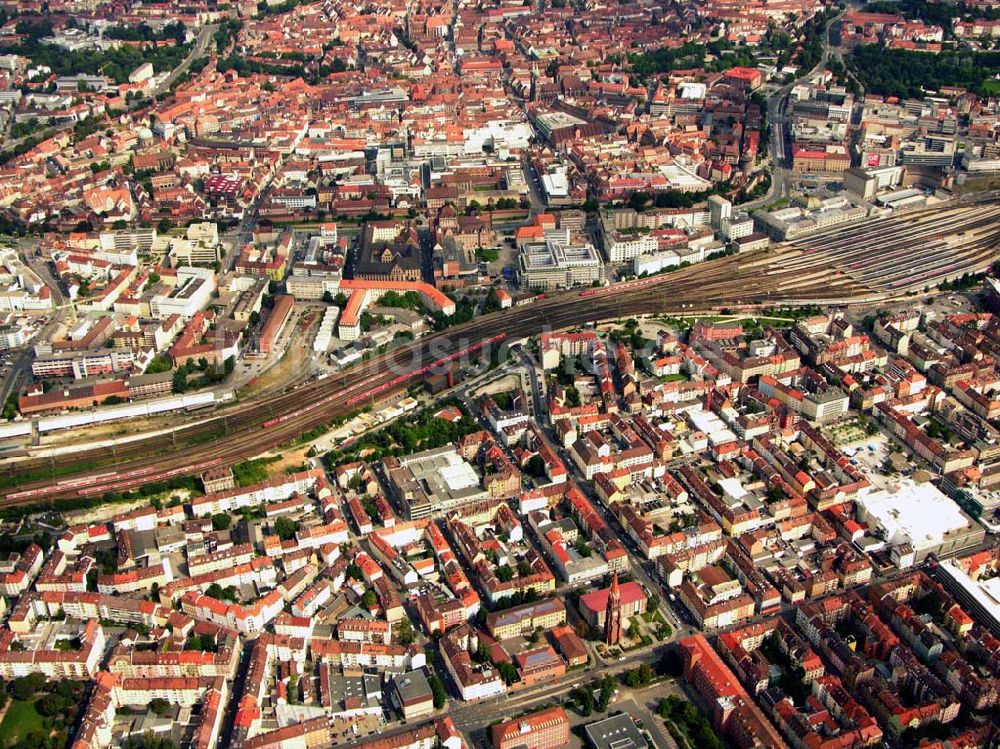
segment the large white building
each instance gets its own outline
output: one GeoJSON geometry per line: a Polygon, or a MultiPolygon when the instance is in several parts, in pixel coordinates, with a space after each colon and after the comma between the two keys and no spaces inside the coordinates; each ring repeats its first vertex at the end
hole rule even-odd
{"type": "Polygon", "coordinates": [[[680,256],[672,250],[667,250],[638,256],[633,260],[633,273],[637,276],[644,274],[653,274],[658,273],[667,268],[679,265],[681,261],[680,256]]]}
{"type": "Polygon", "coordinates": [[[130,230],[101,232],[98,238],[98,246],[93,253],[95,257],[117,265],[137,265],[137,251],[149,252],[157,238],[156,228],[135,228],[130,230]]]}
{"type": "Polygon", "coordinates": [[[761,209],[753,214],[756,226],[772,239],[778,241],[791,240],[842,223],[849,223],[863,219],[868,215],[868,209],[851,201],[846,193],[841,193],[811,202],[806,206],[792,206],[768,212],[761,209]]]}
{"type": "Polygon", "coordinates": [[[266,481],[259,484],[216,492],[193,499],[191,503],[192,512],[197,516],[235,511],[245,507],[263,503],[281,501],[287,499],[296,493],[305,494],[312,491],[317,483],[323,476],[323,470],[316,469],[288,475],[280,480],[266,481]]]}
{"type": "Polygon", "coordinates": [[[82,680],[93,678],[99,669],[104,655],[105,634],[99,621],[91,620],[84,625],[84,629],[80,636],[81,648],[76,651],[51,650],[26,648],[20,651],[5,648],[0,654],[0,678],[11,680],[34,673],[40,673],[53,680],[73,679],[82,680]]]}
{"type": "Polygon", "coordinates": [[[542,187],[545,194],[546,198],[550,203],[555,201],[566,200],[569,196],[569,182],[567,173],[565,169],[561,167],[553,171],[543,174],[541,178],[542,187]]]}
{"type": "Polygon", "coordinates": [[[1000,577],[994,577],[986,580],[974,579],[952,561],[948,560],[939,565],[940,579],[948,590],[955,596],[963,607],[981,621],[996,635],[1000,635],[1000,577]]]}
{"type": "Polygon", "coordinates": [[[917,563],[933,552],[938,555],[953,553],[980,542],[985,537],[985,531],[960,509],[956,503],[929,482],[917,483],[906,481],[895,487],[871,493],[857,499],[858,521],[867,525],[888,544],[894,546],[908,544],[912,547],[917,563]]]}
{"type": "Polygon", "coordinates": [[[726,240],[731,242],[749,236],[754,233],[754,223],[752,218],[745,212],[740,212],[724,218],[719,229],[721,234],[726,240]]]}
{"type": "Polygon", "coordinates": [[[603,236],[605,253],[610,263],[623,263],[645,255],[656,253],[658,249],[658,242],[647,229],[637,227],[632,229],[604,231],[603,236]]]}
{"type": "Polygon", "coordinates": [[[172,266],[177,268],[180,264],[195,265],[213,265],[219,258],[219,238],[217,224],[211,222],[193,223],[188,229],[185,238],[174,238],[170,240],[169,249],[169,256],[172,266]]]}
{"type": "Polygon", "coordinates": [[[534,133],[529,123],[521,122],[494,120],[473,128],[463,129],[464,147],[464,153],[470,155],[481,155],[485,146],[490,148],[502,158],[507,152],[523,150],[527,148],[534,133]]]}
{"type": "Polygon", "coordinates": [[[732,214],[732,203],[724,197],[717,195],[713,195],[708,197],[708,204],[710,216],[710,222],[713,229],[720,230],[725,220],[730,218],[732,214]]]}
{"type": "Polygon", "coordinates": [[[854,168],[844,171],[843,183],[844,189],[861,198],[870,201],[881,191],[895,187],[902,183],[905,170],[900,166],[878,166],[880,167],[854,168]]]}
{"type": "Polygon", "coordinates": [[[337,319],[340,311],[338,307],[332,306],[326,309],[316,336],[313,343],[313,350],[317,352],[326,352],[329,346],[337,319]]]}
{"type": "Polygon", "coordinates": [[[177,285],[169,293],[156,295],[150,302],[150,310],[153,316],[161,319],[176,314],[184,318],[190,318],[207,306],[216,288],[215,272],[211,269],[185,266],[177,269],[177,285]]]}
{"type": "Polygon", "coordinates": [[[250,636],[263,631],[264,627],[284,609],[284,601],[279,591],[272,590],[253,603],[245,606],[218,600],[194,591],[190,592],[182,598],[181,604],[183,612],[198,619],[209,621],[221,626],[235,630],[244,636],[250,636]]]}
{"type": "Polygon", "coordinates": [[[588,242],[570,242],[568,237],[549,236],[544,242],[526,244],[522,246],[519,261],[519,274],[522,286],[532,290],[548,290],[577,285],[589,285],[595,282],[602,283],[605,277],[603,261],[594,246],[588,242]]]}
{"type": "Polygon", "coordinates": [[[129,83],[137,84],[145,82],[151,79],[154,74],[154,68],[152,64],[148,62],[144,62],[131,72],[128,77],[129,83]]]}

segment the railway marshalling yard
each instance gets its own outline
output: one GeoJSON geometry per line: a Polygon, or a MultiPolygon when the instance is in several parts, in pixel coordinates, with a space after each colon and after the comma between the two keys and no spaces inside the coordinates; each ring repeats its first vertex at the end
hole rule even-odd
{"type": "Polygon", "coordinates": [[[834,227],[790,244],[780,264],[783,270],[794,273],[809,273],[811,269],[833,268],[875,293],[891,296],[924,289],[948,279],[983,268],[996,256],[1000,223],[1000,201],[963,204],[906,215],[875,219],[850,228],[834,227]]]}
{"type": "Polygon", "coordinates": [[[759,306],[880,304],[987,267],[1000,255],[1000,204],[992,194],[973,202],[955,204],[833,228],[755,255],[724,257],[662,275],[595,290],[562,292],[425,337],[325,379],[306,383],[287,391],[256,395],[178,425],[169,436],[135,439],[113,447],[83,447],[56,471],[53,457],[8,458],[1,464],[6,486],[0,507],[74,496],[92,496],[241,461],[272,450],[365,405],[394,395],[410,386],[431,363],[467,351],[480,350],[486,340],[507,342],[592,321],[659,313],[700,314],[724,309],[751,310],[759,306]]]}

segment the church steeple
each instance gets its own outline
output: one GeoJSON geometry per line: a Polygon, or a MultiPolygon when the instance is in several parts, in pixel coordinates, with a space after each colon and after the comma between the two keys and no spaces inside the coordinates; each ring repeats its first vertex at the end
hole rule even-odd
{"type": "Polygon", "coordinates": [[[607,645],[617,645],[621,640],[621,600],[620,589],[617,574],[616,572],[613,577],[608,599],[605,615],[605,627],[604,638],[607,645]]]}

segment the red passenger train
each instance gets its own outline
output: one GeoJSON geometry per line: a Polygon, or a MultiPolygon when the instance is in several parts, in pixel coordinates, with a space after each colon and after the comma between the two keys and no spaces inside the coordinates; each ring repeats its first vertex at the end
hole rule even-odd
{"type": "Polygon", "coordinates": [[[639,288],[654,284],[658,281],[662,280],[662,276],[650,276],[650,277],[638,279],[622,283],[614,284],[609,286],[589,289],[580,292],[579,296],[584,297],[594,296],[611,292],[619,293],[623,291],[628,291],[632,289],[639,288]]]}
{"type": "Polygon", "coordinates": [[[507,333],[502,333],[461,350],[412,372],[401,375],[374,388],[369,389],[368,384],[363,381],[352,386],[346,390],[342,390],[327,396],[316,402],[264,422],[263,427],[267,428],[272,427],[298,417],[316,408],[338,400],[356,391],[363,391],[349,397],[346,402],[348,406],[352,406],[365,399],[372,398],[376,395],[391,389],[415,377],[425,374],[442,365],[455,360],[469,353],[499,342],[506,338],[507,333]]]}

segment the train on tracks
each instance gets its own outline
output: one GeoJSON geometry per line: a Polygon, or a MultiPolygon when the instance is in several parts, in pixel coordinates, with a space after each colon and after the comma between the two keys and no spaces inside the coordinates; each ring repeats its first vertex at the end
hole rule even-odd
{"type": "Polygon", "coordinates": [[[263,428],[271,428],[299,417],[322,406],[345,397],[347,406],[352,407],[366,399],[372,398],[381,393],[392,389],[414,378],[419,377],[471,353],[501,342],[507,337],[507,333],[501,333],[438,359],[431,363],[411,372],[400,375],[384,383],[372,387],[364,380],[348,388],[329,395],[313,403],[264,422],[263,428]]]}
{"type": "Polygon", "coordinates": [[[606,294],[610,292],[618,293],[648,286],[663,281],[663,275],[656,275],[603,287],[587,289],[579,293],[579,297],[588,297],[606,294]]]}
{"type": "Polygon", "coordinates": [[[195,464],[157,472],[152,466],[124,472],[106,472],[58,481],[51,486],[9,493],[5,496],[5,500],[24,502],[44,497],[54,493],[63,493],[67,492],[83,497],[119,490],[130,490],[139,485],[155,483],[179,476],[199,474],[210,468],[221,465],[221,459],[212,459],[195,464]]]}

